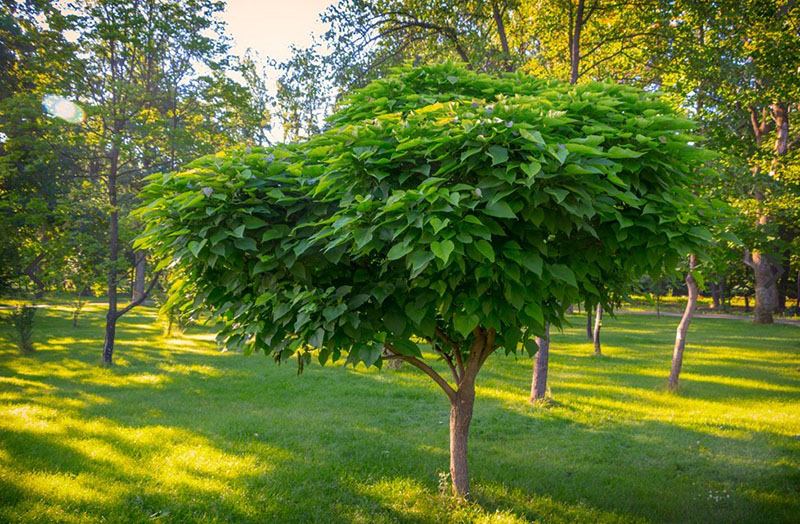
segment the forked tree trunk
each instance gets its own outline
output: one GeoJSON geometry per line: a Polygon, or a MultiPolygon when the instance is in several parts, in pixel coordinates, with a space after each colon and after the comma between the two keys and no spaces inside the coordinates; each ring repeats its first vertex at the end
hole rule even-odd
{"type": "Polygon", "coordinates": [[[468,441],[469,429],[473,413],[475,395],[474,384],[466,384],[467,379],[459,386],[454,399],[451,400],[450,419],[450,472],[454,493],[460,498],[468,498],[470,489],[468,465],[468,441]]]}
{"type": "Polygon", "coordinates": [[[697,283],[692,273],[696,264],[696,257],[693,253],[690,257],[689,269],[687,273],[686,280],[688,292],[688,301],[684,313],[677,329],[671,369],[668,382],[668,386],[670,390],[676,390],[678,386],[679,377],[681,369],[687,334],[690,324],[697,306],[698,290],[697,283]]]}
{"type": "Polygon", "coordinates": [[[602,307],[599,303],[597,306],[596,315],[592,339],[594,347],[594,355],[601,355],[600,332],[601,327],[602,323],[602,307]]]}
{"type": "Polygon", "coordinates": [[[538,346],[538,350],[535,356],[530,400],[531,404],[544,399],[546,395],[549,358],[549,324],[545,324],[545,337],[536,337],[536,341],[538,346]]]}

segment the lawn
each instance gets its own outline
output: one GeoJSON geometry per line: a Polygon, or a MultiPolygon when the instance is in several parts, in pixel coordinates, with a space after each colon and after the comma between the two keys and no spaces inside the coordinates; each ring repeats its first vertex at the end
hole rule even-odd
{"type": "Polygon", "coordinates": [[[575,327],[553,335],[550,384],[554,401],[545,407],[527,405],[532,360],[494,355],[478,378],[478,396],[472,428],[470,454],[474,501],[463,505],[439,494],[440,474],[447,470],[448,404],[429,379],[408,366],[397,371],[310,367],[298,378],[295,365],[276,366],[269,358],[219,352],[210,329],[195,327],[182,336],[163,337],[154,309],[140,308],[124,318],[118,330],[117,367],[99,368],[103,308],[89,305],[81,327],[73,330],[66,306],[37,312],[37,353],[18,357],[8,324],[0,325],[0,522],[421,522],[800,522],[800,328],[785,325],[755,326],[746,321],[701,319],[692,324],[679,394],[664,391],[677,318],[630,316],[603,319],[604,357],[591,357],[580,314],[573,317],[575,327]]]}

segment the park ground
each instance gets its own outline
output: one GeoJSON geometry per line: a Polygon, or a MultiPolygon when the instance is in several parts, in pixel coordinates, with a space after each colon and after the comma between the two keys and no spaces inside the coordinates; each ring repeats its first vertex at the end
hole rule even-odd
{"type": "Polygon", "coordinates": [[[120,321],[114,368],[100,368],[103,308],[89,305],[78,328],[72,328],[68,306],[38,310],[34,354],[19,356],[8,323],[0,324],[0,522],[499,522],[800,522],[800,328],[788,325],[755,326],[744,320],[697,319],[692,325],[678,394],[665,390],[677,318],[628,315],[603,320],[603,357],[592,357],[581,315],[571,316],[574,326],[552,336],[550,382],[552,400],[545,406],[528,405],[532,360],[494,355],[478,377],[478,395],[469,444],[474,501],[461,504],[439,493],[448,465],[448,405],[430,379],[407,367],[395,371],[311,366],[299,377],[293,364],[276,366],[270,358],[220,352],[210,327],[191,327],[185,334],[164,336],[154,308],[138,308],[120,321]]]}

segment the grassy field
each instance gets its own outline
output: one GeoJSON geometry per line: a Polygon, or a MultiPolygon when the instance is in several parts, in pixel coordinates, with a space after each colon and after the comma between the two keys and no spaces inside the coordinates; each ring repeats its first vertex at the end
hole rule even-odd
{"type": "Polygon", "coordinates": [[[469,452],[475,502],[460,504],[439,494],[440,473],[447,469],[447,404],[441,391],[411,367],[397,371],[310,367],[298,378],[294,366],[276,366],[269,358],[218,352],[209,329],[193,328],[184,335],[165,339],[152,308],[138,308],[121,322],[114,369],[99,368],[103,309],[91,305],[80,328],[72,329],[67,307],[38,311],[37,353],[19,357],[11,341],[11,327],[0,325],[0,521],[21,522],[510,522],[800,522],[800,328],[783,325],[756,327],[745,321],[701,319],[692,325],[679,394],[664,391],[676,319],[635,316],[604,319],[604,357],[592,357],[583,330],[583,316],[574,316],[575,327],[553,336],[550,379],[553,401],[547,408],[527,405],[531,359],[493,356],[481,373],[469,452]]]}

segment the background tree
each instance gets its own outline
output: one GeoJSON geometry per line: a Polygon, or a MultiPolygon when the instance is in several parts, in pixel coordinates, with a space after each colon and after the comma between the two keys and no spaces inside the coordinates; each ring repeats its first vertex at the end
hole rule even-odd
{"type": "Polygon", "coordinates": [[[661,271],[665,263],[675,265],[681,253],[704,246],[708,233],[700,225],[705,204],[688,190],[704,151],[687,143],[692,137],[680,131],[692,126],[654,95],[617,85],[552,86],[523,75],[497,78],[445,65],[404,70],[352,94],[331,121],[331,128],[307,141],[263,150],[238,149],[196,161],[181,173],[155,177],[146,189],[141,218],[149,225],[139,244],[154,251],[181,274],[171,289],[171,301],[208,306],[225,325],[220,335],[229,346],[268,352],[279,362],[296,357],[300,371],[316,355],[322,364],[344,357],[349,364],[381,365],[383,359],[400,359],[422,370],[443,390],[450,403],[450,468],[455,494],[468,496],[467,443],[478,371],[493,352],[536,351],[533,335],[544,336],[547,324],[561,325],[569,303],[584,299],[608,305],[610,293],[640,272],[661,271]],[[411,337],[424,340],[447,367],[445,376],[431,366],[411,337]],[[640,129],[638,139],[623,130],[640,129]]]}

